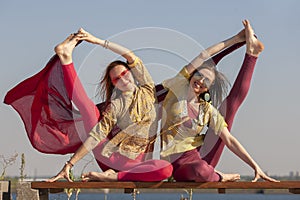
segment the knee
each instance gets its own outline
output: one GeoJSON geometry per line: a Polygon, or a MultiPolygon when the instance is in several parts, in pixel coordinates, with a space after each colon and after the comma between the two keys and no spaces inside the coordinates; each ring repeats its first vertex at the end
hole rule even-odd
{"type": "Polygon", "coordinates": [[[199,168],[195,169],[196,171],[195,181],[198,182],[216,182],[220,180],[220,176],[216,173],[213,167],[207,164],[202,164],[204,165],[199,166],[199,168]]]}
{"type": "Polygon", "coordinates": [[[183,166],[181,166],[178,170],[174,171],[174,178],[179,181],[190,181],[203,182],[207,182],[218,181],[219,179],[219,177],[215,172],[213,167],[208,165],[205,161],[198,161],[198,162],[187,164],[183,166]]]}

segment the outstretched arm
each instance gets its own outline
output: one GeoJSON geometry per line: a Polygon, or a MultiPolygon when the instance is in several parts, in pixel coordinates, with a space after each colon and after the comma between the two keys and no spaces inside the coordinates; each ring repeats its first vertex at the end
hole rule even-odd
{"type": "Polygon", "coordinates": [[[81,39],[91,43],[103,46],[105,48],[109,49],[114,52],[122,56],[126,59],[129,64],[133,63],[135,61],[136,57],[133,52],[126,48],[122,46],[112,42],[98,38],[94,36],[83,29],[81,27],[78,32],[78,34],[82,35],[81,39]]]}
{"type": "Polygon", "coordinates": [[[203,51],[189,63],[186,67],[187,70],[189,74],[192,74],[194,70],[201,66],[204,62],[206,60],[214,55],[231,46],[238,43],[246,41],[245,40],[245,33],[244,28],[242,31],[230,38],[221,42],[211,46],[203,51]]]}
{"type": "Polygon", "coordinates": [[[252,168],[254,169],[255,173],[255,177],[253,180],[253,182],[255,182],[260,178],[267,180],[267,181],[278,182],[278,181],[268,176],[263,172],[259,166],[252,158],[246,150],[234,136],[230,134],[230,133],[226,126],[221,133],[220,136],[223,141],[229,149],[245,162],[252,168]]]}
{"type": "Polygon", "coordinates": [[[47,182],[53,182],[58,180],[64,178],[69,181],[72,182],[72,181],[69,176],[69,170],[80,160],[87,154],[96,147],[99,143],[94,137],[90,136],[89,136],[80,148],[76,151],[68,162],[66,162],[64,166],[60,172],[55,176],[50,179],[47,180],[47,182]]]}

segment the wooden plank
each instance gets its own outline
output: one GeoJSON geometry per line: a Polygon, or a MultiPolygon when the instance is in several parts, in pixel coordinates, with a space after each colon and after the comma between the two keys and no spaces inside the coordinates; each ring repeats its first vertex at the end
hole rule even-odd
{"type": "Polygon", "coordinates": [[[38,181],[38,182],[31,182],[31,188],[36,189],[72,188],[93,189],[101,188],[120,189],[125,189],[136,188],[143,189],[141,188],[147,189],[145,188],[152,189],[156,188],[159,189],[176,189],[180,188],[197,189],[221,189],[221,191],[227,189],[288,189],[292,191],[300,191],[300,181],[283,181],[275,183],[276,182],[269,182],[265,181],[261,182],[224,182],[226,183],[218,182],[207,182],[203,183],[191,182],[62,182],[62,181],[50,183],[46,182],[42,182],[38,181]]]}

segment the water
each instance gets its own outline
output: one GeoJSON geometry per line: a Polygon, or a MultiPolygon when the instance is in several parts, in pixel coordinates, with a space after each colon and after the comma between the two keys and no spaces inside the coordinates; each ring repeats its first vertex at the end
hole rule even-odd
{"type": "MultiPolygon", "coordinates": [[[[300,200],[300,195],[294,194],[217,194],[213,193],[211,194],[205,193],[193,193],[193,200],[251,200],[300,200]]],[[[80,193],[77,200],[133,200],[132,194],[116,193],[104,194],[102,193],[80,193]]],[[[179,193],[141,193],[136,196],[136,200],[180,200],[181,197],[184,197],[188,199],[188,195],[186,193],[182,193],[178,192],[179,193]]],[[[50,194],[49,197],[50,200],[66,200],[68,199],[65,193],[60,193],[58,194],[50,194]]],[[[72,195],[70,200],[76,200],[75,195],[72,195]]],[[[15,200],[15,195],[13,195],[13,199],[15,200]]]]}

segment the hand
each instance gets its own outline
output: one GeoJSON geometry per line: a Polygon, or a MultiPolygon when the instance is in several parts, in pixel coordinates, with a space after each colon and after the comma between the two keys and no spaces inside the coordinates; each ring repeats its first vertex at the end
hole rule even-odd
{"type": "Polygon", "coordinates": [[[80,28],[77,33],[77,35],[81,38],[79,39],[84,40],[90,43],[97,44],[97,43],[99,40],[100,39],[96,37],[91,34],[83,29],[84,28],[80,28]]]}
{"type": "Polygon", "coordinates": [[[237,43],[244,42],[246,40],[245,33],[245,29],[241,30],[238,34],[235,35],[237,42],[237,43]]]}
{"type": "Polygon", "coordinates": [[[72,182],[74,182],[70,179],[69,174],[69,172],[71,168],[71,166],[70,165],[66,163],[60,172],[55,176],[45,181],[48,182],[54,182],[60,179],[65,178],[67,181],[72,182]]]}
{"type": "Polygon", "coordinates": [[[281,182],[268,176],[259,168],[255,170],[255,176],[253,180],[252,181],[252,182],[256,182],[261,178],[267,181],[274,182],[281,182]]]}

